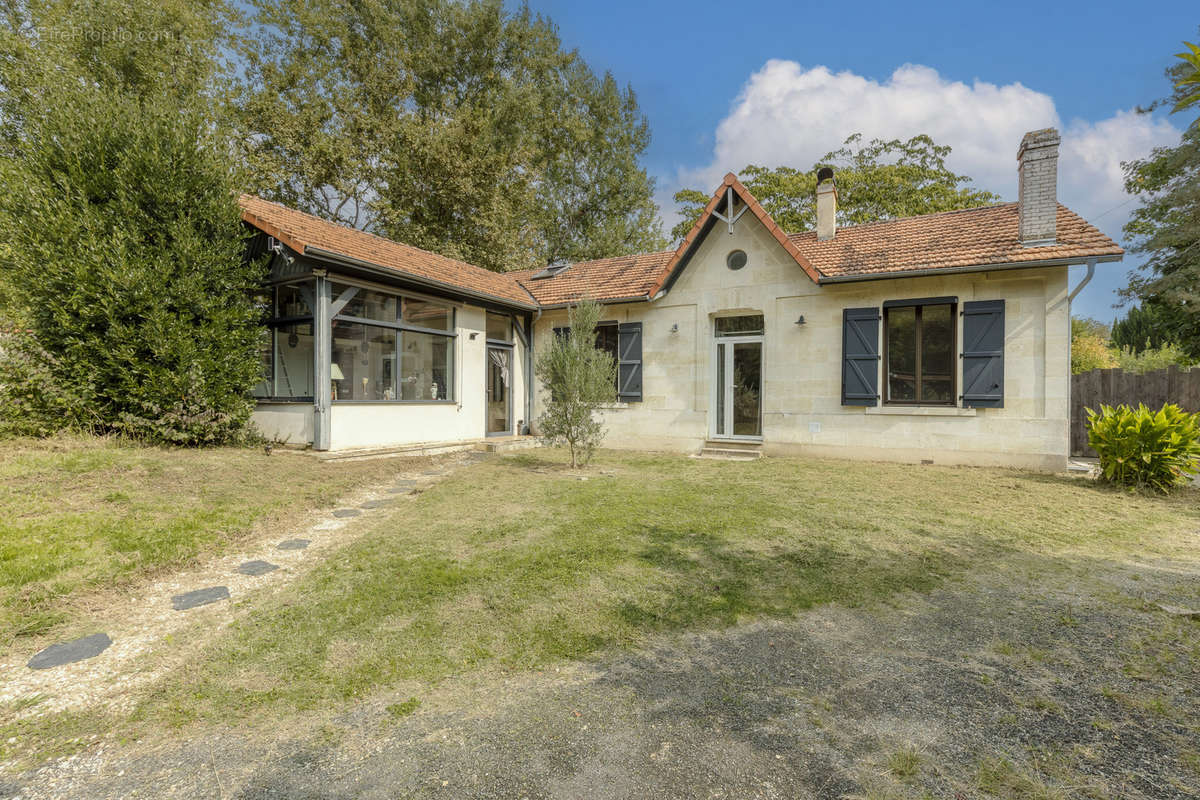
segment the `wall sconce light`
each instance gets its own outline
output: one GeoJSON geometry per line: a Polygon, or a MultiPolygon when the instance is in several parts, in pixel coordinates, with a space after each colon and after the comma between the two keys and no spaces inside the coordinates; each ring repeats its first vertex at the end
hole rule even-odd
{"type": "Polygon", "coordinates": [[[802,326],[806,324],[805,316],[801,315],[796,321],[795,324],[798,326],[802,326]]]}
{"type": "Polygon", "coordinates": [[[471,332],[469,335],[469,339],[473,341],[477,338],[478,334],[478,332],[471,332]]]}
{"type": "Polygon", "coordinates": [[[674,323],[670,329],[670,333],[674,334],[678,333],[679,328],[678,323],[674,323]]]}

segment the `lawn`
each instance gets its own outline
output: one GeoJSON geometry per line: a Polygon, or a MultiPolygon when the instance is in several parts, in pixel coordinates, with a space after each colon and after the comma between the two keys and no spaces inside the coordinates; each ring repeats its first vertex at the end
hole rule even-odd
{"type": "MultiPolygon", "coordinates": [[[[588,471],[566,470],[561,452],[541,450],[467,465],[406,502],[357,520],[359,534],[293,582],[240,600],[233,618],[118,708],[96,707],[0,718],[0,758],[15,769],[105,743],[109,766],[97,773],[96,795],[206,792],[209,771],[239,776],[249,796],[357,795],[363,785],[325,783],[340,774],[415,796],[518,796],[548,780],[532,764],[564,781],[589,769],[585,753],[604,753],[608,770],[636,768],[639,782],[686,791],[687,781],[746,787],[746,774],[724,775],[725,753],[759,759],[751,772],[775,787],[763,797],[839,793],[872,797],[974,796],[1047,798],[1155,796],[1155,786],[1186,786],[1200,775],[1200,709],[1194,679],[1200,668],[1200,624],[1157,607],[1155,598],[1200,608],[1200,494],[1191,489],[1169,498],[1124,493],[1077,478],[1014,471],[803,459],[733,463],[603,450],[588,471]],[[689,741],[684,768],[656,761],[670,740],[689,741]],[[329,765],[320,781],[304,770],[310,763],[329,765]],[[559,678],[591,669],[598,678],[559,678]]],[[[315,504],[393,462],[331,465],[246,451],[183,453],[73,446],[21,456],[42,469],[41,478],[22,478],[42,516],[73,520],[79,553],[116,551],[105,537],[84,535],[88,519],[109,520],[106,496],[119,492],[161,531],[190,530],[165,558],[153,547],[142,569],[188,558],[231,535],[218,521],[279,513],[278,480],[315,504]],[[196,478],[195,465],[227,477],[196,478]]],[[[130,574],[113,555],[105,580],[130,574]]],[[[78,575],[64,555],[59,575],[78,575]]],[[[79,777],[62,761],[63,784],[79,777]]]]}
{"type": "Polygon", "coordinates": [[[163,686],[142,712],[178,720],[217,719],[331,707],[393,685],[434,686],[449,677],[480,670],[528,670],[638,643],[652,633],[727,626],[757,618],[781,618],[826,602],[854,608],[930,590],[956,575],[1004,568],[1015,556],[1032,554],[1058,559],[1150,559],[1171,553],[1200,527],[1200,502],[1192,490],[1171,498],[1133,496],[1073,478],[1009,471],[785,459],[736,464],[661,455],[603,453],[590,471],[576,474],[560,467],[557,453],[542,452],[496,459],[464,470],[395,513],[376,519],[365,535],[290,589],[257,603],[193,665],[163,686]]]}
{"type": "Polygon", "coordinates": [[[202,554],[217,554],[266,524],[302,520],[312,509],[333,503],[339,496],[366,482],[381,482],[402,466],[393,461],[323,463],[304,455],[242,448],[187,450],[141,447],[117,440],[79,437],[46,441],[0,441],[0,652],[18,637],[68,630],[78,619],[78,605],[89,593],[118,587],[161,570],[185,564],[202,554]]]}

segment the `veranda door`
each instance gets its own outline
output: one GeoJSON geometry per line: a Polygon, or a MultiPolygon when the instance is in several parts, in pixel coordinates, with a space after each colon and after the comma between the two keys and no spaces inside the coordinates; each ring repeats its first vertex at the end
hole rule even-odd
{"type": "Polygon", "coordinates": [[[487,435],[512,435],[511,391],[512,371],[511,367],[513,352],[512,347],[490,346],[487,349],[488,354],[486,375],[487,379],[486,428],[487,435]]]}

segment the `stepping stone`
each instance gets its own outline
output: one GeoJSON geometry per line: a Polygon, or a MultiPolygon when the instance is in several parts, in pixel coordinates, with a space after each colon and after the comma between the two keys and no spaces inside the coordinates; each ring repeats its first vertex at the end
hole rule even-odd
{"type": "Polygon", "coordinates": [[[338,509],[333,512],[333,516],[337,518],[344,518],[358,516],[361,512],[357,509],[347,508],[345,509],[338,509]]]}
{"type": "Polygon", "coordinates": [[[431,471],[426,471],[422,473],[422,475],[429,476],[439,476],[444,474],[444,471],[440,470],[429,470],[431,471]]]}
{"type": "Polygon", "coordinates": [[[192,591],[172,597],[173,608],[178,611],[186,610],[224,600],[230,597],[228,588],[224,586],[217,586],[192,591]]]}
{"type": "Polygon", "coordinates": [[[407,486],[399,486],[395,487],[392,487],[385,490],[388,494],[407,494],[412,492],[412,488],[407,486]]]}
{"type": "Polygon", "coordinates": [[[396,482],[396,487],[413,487],[417,485],[418,481],[414,479],[403,479],[396,482]]]}
{"type": "Polygon", "coordinates": [[[374,509],[389,505],[392,502],[391,499],[377,499],[364,502],[360,507],[367,510],[374,509]]]}
{"type": "Polygon", "coordinates": [[[254,576],[260,576],[279,568],[275,565],[263,560],[252,560],[243,563],[237,567],[237,572],[245,575],[254,576]]]}
{"type": "Polygon", "coordinates": [[[304,539],[289,539],[279,543],[276,549],[285,550],[299,550],[307,548],[310,543],[310,540],[304,539]]]}
{"type": "Polygon", "coordinates": [[[51,645],[33,656],[27,664],[30,669],[44,669],[85,660],[96,656],[111,646],[112,641],[106,633],[98,633],[70,641],[51,645]]]}

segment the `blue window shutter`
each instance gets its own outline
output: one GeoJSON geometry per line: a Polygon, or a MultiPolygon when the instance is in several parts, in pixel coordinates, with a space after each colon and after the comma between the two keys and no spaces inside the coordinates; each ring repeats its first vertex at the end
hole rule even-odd
{"type": "Polygon", "coordinates": [[[620,323],[618,327],[618,400],[625,402],[640,402],[642,398],[642,322],[620,323]]]}
{"type": "Polygon", "coordinates": [[[877,406],[879,401],[878,384],[879,340],[880,312],[878,308],[851,308],[843,310],[843,358],[842,381],[842,405],[853,406],[877,406]]]}
{"type": "Polygon", "coordinates": [[[1004,393],[1004,365],[1005,309],[1004,299],[984,301],[968,302],[963,304],[963,348],[961,356],[963,364],[963,389],[961,399],[964,407],[1002,408],[1004,393]]]}

